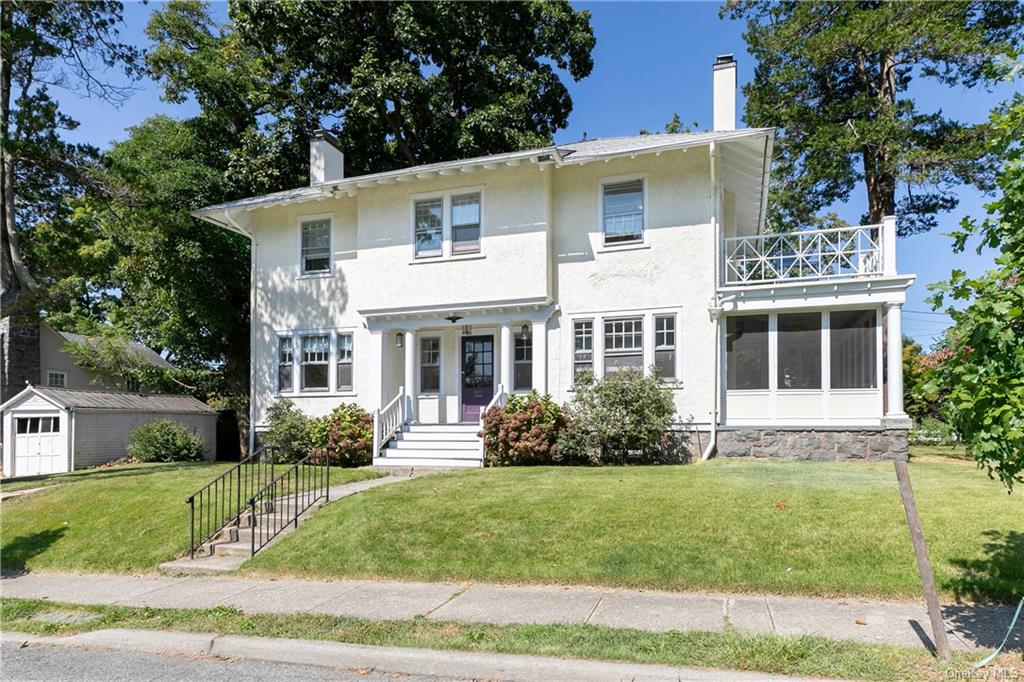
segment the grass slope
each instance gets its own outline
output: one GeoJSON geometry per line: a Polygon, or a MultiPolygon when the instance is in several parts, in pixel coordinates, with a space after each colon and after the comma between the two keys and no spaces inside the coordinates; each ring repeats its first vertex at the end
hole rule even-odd
{"type": "MultiPolygon", "coordinates": [[[[38,478],[30,487],[59,483],[50,489],[3,501],[0,517],[0,570],[6,573],[24,570],[50,570],[80,572],[153,572],[159,563],[181,554],[187,549],[189,534],[187,496],[233,465],[229,463],[184,463],[123,466],[38,478]]],[[[376,477],[377,473],[361,470],[331,469],[331,484],[376,477]]]]}
{"type": "MultiPolygon", "coordinates": [[[[834,640],[812,636],[744,635],[734,632],[674,632],[656,633],[587,625],[489,625],[436,621],[420,618],[409,621],[371,621],[345,617],[301,614],[285,615],[270,614],[248,615],[228,607],[200,610],[183,610],[62,604],[36,600],[4,599],[0,602],[0,621],[4,630],[40,634],[65,634],[107,628],[137,628],[337,641],[360,644],[597,659],[703,667],[863,680],[938,680],[962,677],[979,655],[957,654],[947,669],[926,651],[834,640]],[[43,614],[95,614],[99,617],[86,623],[65,624],[36,620],[43,614]]],[[[1013,674],[1024,673],[1024,669],[1013,655],[1004,655],[992,665],[1013,674]]]]}
{"type": "MultiPolygon", "coordinates": [[[[707,464],[670,467],[585,468],[512,468],[440,474],[374,490],[331,506],[284,540],[247,563],[245,569],[255,573],[433,580],[469,580],[508,583],[570,583],[672,589],[695,589],[817,595],[859,595],[892,598],[919,598],[920,585],[892,463],[814,463],[717,459],[707,464]]],[[[1014,602],[1024,591],[1024,494],[1009,496],[970,463],[947,461],[914,462],[911,474],[938,584],[945,596],[980,601],[1014,602]]]]}

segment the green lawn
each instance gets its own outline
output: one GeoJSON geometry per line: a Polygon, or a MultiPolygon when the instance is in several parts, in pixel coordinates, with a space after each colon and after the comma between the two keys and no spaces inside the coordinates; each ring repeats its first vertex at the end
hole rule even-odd
{"type": "MultiPolygon", "coordinates": [[[[659,633],[586,625],[491,625],[436,621],[420,618],[408,621],[370,621],[347,617],[301,614],[245,614],[227,607],[199,610],[77,605],[6,598],[0,601],[0,623],[5,631],[60,635],[107,628],[134,628],[337,641],[358,644],[537,655],[703,667],[862,680],[929,680],[966,679],[971,666],[981,655],[956,653],[948,666],[939,663],[923,648],[912,649],[834,640],[813,636],[745,635],[735,632],[678,631],[659,633]],[[95,615],[89,622],[63,623],[40,619],[41,615],[95,615]]],[[[1013,654],[1003,654],[990,668],[1004,670],[1009,675],[1024,673],[1021,660],[1013,654]]]]}
{"type": "MultiPolygon", "coordinates": [[[[229,463],[182,463],[173,464],[132,465],[35,478],[30,485],[18,485],[19,489],[60,483],[50,489],[3,501],[0,518],[0,570],[6,573],[24,570],[47,570],[81,572],[155,572],[159,563],[181,554],[187,549],[189,536],[187,496],[233,465],[229,463]]],[[[348,469],[331,469],[331,484],[379,476],[376,472],[348,469]]],[[[5,485],[3,491],[13,489],[5,485]]]]}
{"type": "Polygon", "coordinates": [[[921,444],[919,445],[910,445],[909,450],[911,458],[920,457],[941,457],[973,461],[966,451],[963,445],[957,445],[921,444]]]}
{"type": "MultiPolygon", "coordinates": [[[[469,580],[508,583],[592,584],[650,588],[767,592],[787,594],[919,598],[920,586],[892,463],[814,463],[723,459],[690,466],[603,468],[503,468],[439,474],[381,488],[332,504],[287,538],[247,563],[244,569],[256,573],[431,580],[469,580]]],[[[1015,603],[1024,591],[1024,494],[1010,495],[967,461],[914,461],[911,474],[938,585],[947,598],[1015,603]]]]}

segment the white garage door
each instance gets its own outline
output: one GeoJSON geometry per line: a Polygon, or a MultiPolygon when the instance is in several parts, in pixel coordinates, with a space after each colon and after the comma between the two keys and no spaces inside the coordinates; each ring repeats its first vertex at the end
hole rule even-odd
{"type": "Polygon", "coordinates": [[[19,476],[56,473],[67,471],[67,458],[66,433],[58,412],[50,416],[14,417],[15,428],[14,475],[19,476]]]}

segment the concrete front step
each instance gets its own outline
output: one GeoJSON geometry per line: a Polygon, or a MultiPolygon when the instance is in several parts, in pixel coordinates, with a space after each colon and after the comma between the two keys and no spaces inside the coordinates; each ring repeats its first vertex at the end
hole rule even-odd
{"type": "Polygon", "coordinates": [[[482,466],[482,461],[478,456],[461,458],[436,456],[442,454],[437,451],[401,451],[403,456],[390,456],[374,458],[373,467],[404,467],[427,468],[478,468],[482,466]],[[412,452],[417,456],[408,456],[412,452]]]}
{"type": "Polygon", "coordinates": [[[433,432],[469,433],[476,434],[479,430],[479,423],[443,424],[414,424],[408,424],[404,427],[404,431],[409,432],[418,432],[422,433],[433,432]]]}
{"type": "Polygon", "coordinates": [[[406,431],[396,435],[397,440],[414,442],[446,441],[471,442],[478,443],[480,439],[476,436],[476,432],[460,431],[406,431]]]}
{"type": "Polygon", "coordinates": [[[410,440],[400,439],[390,443],[389,448],[395,450],[431,450],[452,451],[456,450],[463,451],[479,451],[480,445],[479,440],[410,440]]]}

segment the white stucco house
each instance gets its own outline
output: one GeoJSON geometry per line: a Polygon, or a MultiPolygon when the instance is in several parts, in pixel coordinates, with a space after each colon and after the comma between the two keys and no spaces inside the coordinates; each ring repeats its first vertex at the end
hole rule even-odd
{"type": "Polygon", "coordinates": [[[628,368],[658,373],[674,396],[679,429],[687,431],[693,454],[772,455],[817,458],[896,456],[905,449],[908,421],[903,411],[900,310],[914,277],[897,271],[895,218],[873,225],[772,235],[764,221],[774,136],[773,129],[735,129],[735,61],[725,56],[714,65],[714,131],[598,139],[344,178],[343,150],[322,130],[310,142],[310,186],[203,208],[193,215],[252,240],[252,439],[264,428],[267,406],[285,396],[311,415],[325,415],[340,401],[354,401],[377,414],[377,464],[481,465],[477,425],[481,410],[509,393],[535,390],[568,401],[577,371],[588,369],[599,377],[628,368]]]}

